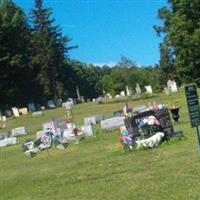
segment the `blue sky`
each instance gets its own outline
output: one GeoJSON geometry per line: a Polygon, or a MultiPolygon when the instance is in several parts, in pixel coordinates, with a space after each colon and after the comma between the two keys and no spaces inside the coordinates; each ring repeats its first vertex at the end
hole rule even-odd
{"type": "MultiPolygon", "coordinates": [[[[106,63],[111,65],[117,63],[122,55],[127,57],[134,61],[139,65],[153,65],[159,62],[159,43],[162,39],[158,37],[153,29],[153,25],[162,23],[157,18],[157,10],[167,4],[167,0],[44,0],[44,5],[53,9],[53,16],[56,20],[56,23],[62,27],[63,34],[66,34],[72,38],[71,45],[77,45],[80,47],[69,54],[70,57],[88,63],[95,63],[100,65],[106,63]]],[[[26,13],[33,7],[34,1],[32,0],[12,0],[23,8],[26,13]]]]}

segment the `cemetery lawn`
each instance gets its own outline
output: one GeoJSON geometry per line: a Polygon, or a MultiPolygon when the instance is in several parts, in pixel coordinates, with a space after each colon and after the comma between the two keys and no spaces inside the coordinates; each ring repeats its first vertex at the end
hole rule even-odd
{"type": "MultiPolygon", "coordinates": [[[[61,117],[65,115],[65,109],[63,108],[48,110],[44,112],[44,116],[34,118],[29,115],[21,117],[17,119],[8,119],[8,129],[20,126],[25,126],[28,134],[27,136],[19,138],[21,144],[0,148],[0,200],[94,200],[118,200],[166,200],[200,200],[200,151],[198,147],[195,130],[190,127],[184,90],[182,89],[179,93],[166,96],[163,94],[156,94],[154,98],[137,101],[135,100],[130,103],[130,107],[141,104],[146,104],[150,101],[160,103],[168,103],[178,101],[181,107],[180,114],[181,118],[179,123],[173,127],[182,129],[185,137],[181,139],[173,139],[160,145],[159,147],[147,150],[134,150],[130,152],[124,152],[119,144],[119,130],[114,130],[107,132],[101,130],[99,125],[95,126],[95,136],[84,140],[78,144],[70,144],[66,150],[59,150],[54,147],[48,151],[42,152],[32,159],[25,157],[22,151],[21,145],[24,140],[28,138],[35,138],[35,132],[42,129],[42,123],[53,117],[61,117]]],[[[79,125],[83,124],[83,117],[94,114],[104,114],[111,117],[113,111],[120,110],[125,103],[121,102],[118,103],[100,104],[92,103],[76,105],[73,111],[74,119],[79,125]]]]}

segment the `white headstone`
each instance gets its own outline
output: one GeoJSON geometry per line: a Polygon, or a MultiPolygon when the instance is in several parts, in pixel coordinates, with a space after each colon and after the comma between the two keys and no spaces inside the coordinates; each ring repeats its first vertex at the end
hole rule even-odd
{"type": "Polygon", "coordinates": [[[126,92],[127,96],[131,96],[131,92],[128,86],[126,86],[126,92]]]}
{"type": "Polygon", "coordinates": [[[167,87],[170,93],[172,90],[172,86],[173,82],[169,79],[167,82],[167,87]]]}
{"type": "Polygon", "coordinates": [[[15,137],[8,137],[10,138],[5,138],[2,140],[0,140],[0,147],[4,147],[8,145],[15,144],[19,143],[17,142],[17,138],[15,137]]]}
{"type": "Polygon", "coordinates": [[[19,114],[24,115],[26,115],[28,113],[28,109],[26,108],[20,108],[19,110],[19,114]]]}
{"type": "Polygon", "coordinates": [[[25,127],[18,127],[16,128],[11,130],[12,134],[12,136],[16,136],[25,135],[26,134],[25,127]]]}
{"type": "Polygon", "coordinates": [[[2,121],[5,122],[6,120],[6,116],[2,116],[2,121]]]}
{"type": "Polygon", "coordinates": [[[71,101],[67,101],[65,104],[65,106],[66,110],[71,111],[73,107],[73,105],[71,101]]]}
{"type": "Polygon", "coordinates": [[[93,136],[93,132],[92,127],[91,125],[83,125],[85,126],[81,126],[81,131],[86,135],[84,136],[89,136],[87,137],[92,136],[93,136]]]}
{"type": "Polygon", "coordinates": [[[120,94],[121,97],[125,97],[125,92],[123,91],[121,91],[120,94]]]}
{"type": "Polygon", "coordinates": [[[175,81],[174,79],[172,82],[171,88],[171,92],[177,92],[178,91],[176,82],[175,81]]]}
{"type": "Polygon", "coordinates": [[[15,117],[19,117],[19,112],[17,108],[15,106],[14,108],[13,106],[12,111],[15,117]]]}
{"type": "Polygon", "coordinates": [[[153,93],[151,85],[147,85],[149,86],[145,86],[145,87],[147,94],[152,94],[153,93]]]}

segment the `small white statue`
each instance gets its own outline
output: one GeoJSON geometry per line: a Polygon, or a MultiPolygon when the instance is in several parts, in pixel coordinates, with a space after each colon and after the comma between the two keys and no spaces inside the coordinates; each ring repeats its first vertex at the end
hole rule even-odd
{"type": "Polygon", "coordinates": [[[138,83],[136,85],[135,91],[136,89],[136,94],[137,98],[140,98],[141,96],[141,89],[138,83]]]}

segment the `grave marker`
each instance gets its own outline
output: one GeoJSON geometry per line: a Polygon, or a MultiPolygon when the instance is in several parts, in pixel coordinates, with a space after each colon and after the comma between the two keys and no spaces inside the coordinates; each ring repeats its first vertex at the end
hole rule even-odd
{"type": "Polygon", "coordinates": [[[16,128],[15,128],[11,130],[12,134],[12,136],[26,135],[24,134],[26,134],[25,127],[18,127],[16,128]]]}
{"type": "Polygon", "coordinates": [[[32,103],[28,103],[28,108],[29,112],[35,112],[36,108],[35,109],[35,104],[31,102],[32,103]]]}

